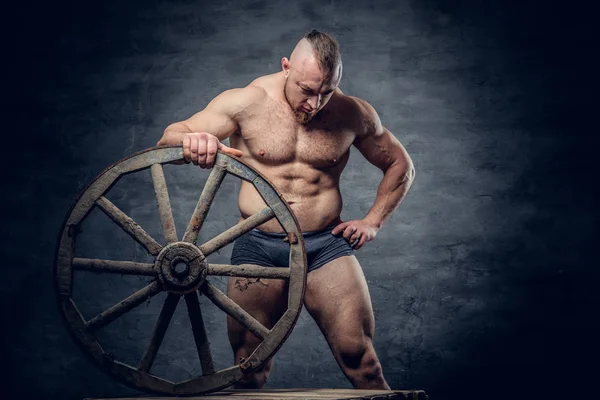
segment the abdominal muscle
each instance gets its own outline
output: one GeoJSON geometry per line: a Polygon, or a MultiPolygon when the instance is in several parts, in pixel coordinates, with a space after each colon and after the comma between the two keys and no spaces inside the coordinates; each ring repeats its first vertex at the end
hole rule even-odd
{"type": "MultiPolygon", "coordinates": [[[[322,230],[327,227],[340,222],[340,216],[342,208],[342,199],[338,184],[329,176],[321,172],[319,177],[312,173],[309,180],[304,177],[283,177],[278,174],[265,174],[289,205],[299,223],[302,232],[322,230]]],[[[242,180],[238,203],[242,220],[247,218],[263,209],[266,205],[261,196],[251,183],[242,180]]],[[[273,219],[259,226],[258,229],[267,232],[283,232],[283,229],[275,217],[273,219]]],[[[260,172],[267,172],[263,166],[260,172]]]]}

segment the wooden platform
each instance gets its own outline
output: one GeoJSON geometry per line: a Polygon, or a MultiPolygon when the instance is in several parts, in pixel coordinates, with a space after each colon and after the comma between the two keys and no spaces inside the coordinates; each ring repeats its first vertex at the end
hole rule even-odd
{"type": "Polygon", "coordinates": [[[143,397],[105,398],[88,398],[84,400],[171,400],[175,399],[198,400],[263,400],[286,399],[309,400],[338,399],[351,399],[386,400],[390,399],[409,400],[427,400],[428,397],[423,390],[367,390],[345,389],[273,389],[269,390],[226,390],[201,396],[183,397],[143,397]]]}

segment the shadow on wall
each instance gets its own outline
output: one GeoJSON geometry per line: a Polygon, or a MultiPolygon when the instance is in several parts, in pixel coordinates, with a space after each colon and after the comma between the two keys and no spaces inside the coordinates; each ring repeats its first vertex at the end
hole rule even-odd
{"type": "Polygon", "coordinates": [[[501,398],[524,395],[541,396],[561,393],[584,394],[594,381],[586,359],[598,355],[598,328],[591,317],[598,300],[596,284],[600,278],[592,239],[598,236],[598,213],[594,204],[595,154],[599,139],[591,133],[591,92],[587,90],[590,67],[583,57],[590,52],[591,27],[585,10],[572,3],[563,7],[530,1],[491,4],[477,1],[426,1],[414,3],[431,35],[441,35],[453,26],[461,26],[455,33],[463,36],[471,51],[470,57],[491,53],[502,56],[494,66],[485,60],[459,73],[462,77],[474,75],[481,81],[478,91],[491,95],[474,98],[482,129],[508,126],[513,137],[497,137],[495,146],[481,150],[488,153],[490,159],[479,167],[497,171],[510,170],[514,177],[508,190],[484,194],[493,203],[498,225],[489,227],[493,234],[483,238],[457,268],[481,268],[487,281],[477,294],[487,302],[486,309],[471,316],[472,321],[457,322],[456,331],[448,332],[433,369],[424,361],[415,380],[423,384],[433,398],[501,398]],[[521,143],[510,159],[500,160],[504,149],[511,147],[509,140],[521,143]],[[502,221],[519,221],[506,229],[502,221]]]}

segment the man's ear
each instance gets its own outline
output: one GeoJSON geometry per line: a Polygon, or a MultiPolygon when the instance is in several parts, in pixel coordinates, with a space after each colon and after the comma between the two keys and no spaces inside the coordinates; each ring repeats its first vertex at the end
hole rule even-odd
{"type": "Polygon", "coordinates": [[[286,78],[289,74],[290,68],[290,62],[288,58],[284,57],[281,60],[282,71],[284,71],[286,78]]]}

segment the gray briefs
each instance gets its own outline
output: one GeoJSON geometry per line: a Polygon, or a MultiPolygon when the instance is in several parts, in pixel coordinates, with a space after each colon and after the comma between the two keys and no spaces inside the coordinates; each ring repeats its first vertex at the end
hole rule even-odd
{"type": "MultiPolygon", "coordinates": [[[[231,258],[231,264],[235,265],[246,264],[252,264],[269,267],[288,267],[290,246],[284,239],[287,235],[283,233],[270,233],[261,231],[256,228],[240,237],[234,243],[231,258]]],[[[308,265],[308,273],[339,257],[351,255],[354,250],[341,234],[335,236],[330,233],[336,225],[332,225],[322,230],[303,233],[308,265]]]]}

